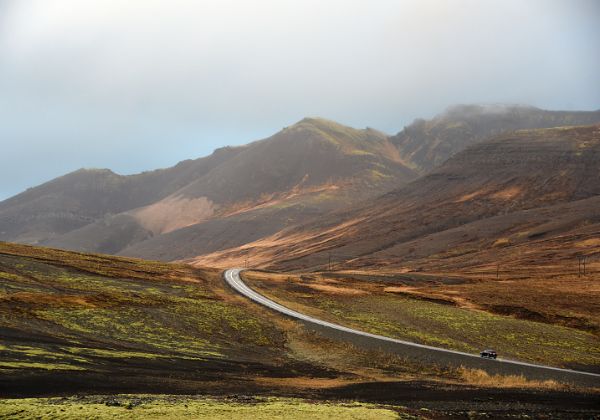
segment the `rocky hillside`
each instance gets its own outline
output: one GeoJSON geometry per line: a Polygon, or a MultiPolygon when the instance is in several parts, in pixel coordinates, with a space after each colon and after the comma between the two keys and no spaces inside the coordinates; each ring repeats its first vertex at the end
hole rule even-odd
{"type": "Polygon", "coordinates": [[[462,267],[482,263],[473,253],[486,249],[541,239],[548,240],[552,237],[580,230],[578,238],[583,248],[577,249],[567,246],[561,250],[571,258],[576,252],[593,253],[600,250],[600,242],[591,240],[598,237],[600,217],[597,202],[600,195],[600,125],[582,127],[526,130],[499,136],[468,148],[431,173],[357,209],[334,213],[314,223],[286,230],[263,240],[234,249],[197,258],[195,262],[230,265],[247,258],[256,265],[284,268],[310,267],[323,269],[331,252],[348,267],[405,267],[416,269],[436,259],[436,269],[442,270],[462,258],[462,267]]]}
{"type": "Polygon", "coordinates": [[[224,148],[216,151],[210,156],[201,159],[184,161],[169,169],[152,171],[130,176],[122,176],[105,169],[82,169],[58,178],[19,194],[0,203],[0,239],[26,243],[42,243],[95,222],[108,220],[113,215],[150,204],[170,195],[199,177],[201,177],[236,154],[240,149],[224,148]]]}
{"type": "Polygon", "coordinates": [[[305,119],[267,139],[241,147],[219,149],[209,157],[181,163],[172,168],[129,176],[120,176],[108,170],[81,170],[27,191],[0,204],[0,239],[70,249],[153,257],[170,260],[236,245],[242,240],[253,240],[296,223],[302,223],[331,209],[353,204],[361,200],[378,195],[415,178],[415,172],[402,163],[396,150],[385,135],[373,129],[357,130],[326,120],[305,119]],[[214,237],[230,220],[237,233],[232,242],[214,237]]]}
{"type": "Polygon", "coordinates": [[[496,135],[522,129],[546,128],[564,126],[587,125],[600,122],[600,111],[591,112],[549,111],[527,106],[491,105],[460,105],[451,107],[445,112],[430,120],[418,119],[391,138],[392,143],[397,147],[404,161],[409,162],[415,170],[425,173],[442,164],[449,158],[469,146],[496,135]]]}
{"type": "MultiPolygon", "coordinates": [[[[476,191],[448,181],[443,175],[449,171],[471,180],[471,187],[487,182],[508,183],[512,172],[525,173],[538,157],[546,159],[546,144],[532,144],[530,149],[505,150],[488,136],[504,139],[514,129],[579,124],[600,120],[600,112],[577,112],[545,111],[530,107],[506,106],[457,106],[428,121],[420,119],[392,138],[374,129],[357,130],[320,118],[307,118],[266,139],[243,146],[223,148],[204,158],[184,161],[173,167],[124,177],[107,170],[80,170],[56,179],[0,203],[0,240],[44,245],[66,249],[116,254],[169,261],[190,258],[236,248],[262,240],[271,241],[271,235],[296,226],[304,233],[307,224],[333,211],[355,214],[357,205],[397,189],[406,197],[391,202],[390,214],[380,212],[389,197],[376,201],[381,208],[373,213],[383,225],[392,224],[399,213],[408,220],[421,215],[406,206],[413,206],[426,215],[439,203],[456,198],[452,194],[473,195],[474,200],[458,200],[461,206],[474,202],[464,216],[460,211],[452,223],[460,224],[473,218],[496,214],[495,206],[484,205],[486,190],[476,191]],[[489,172],[490,159],[506,159],[502,172],[489,172]],[[511,160],[514,152],[531,154],[529,160],[511,160]],[[401,188],[421,175],[426,175],[405,190],[401,188]],[[459,154],[466,147],[468,154],[459,154]]],[[[531,197],[513,185],[512,190],[495,192],[507,198],[505,212],[533,207],[559,199],[552,192],[531,197]]],[[[431,223],[448,223],[436,215],[431,223]]],[[[585,196],[582,183],[576,187],[585,196]]],[[[390,240],[386,234],[378,240],[390,240]]]]}

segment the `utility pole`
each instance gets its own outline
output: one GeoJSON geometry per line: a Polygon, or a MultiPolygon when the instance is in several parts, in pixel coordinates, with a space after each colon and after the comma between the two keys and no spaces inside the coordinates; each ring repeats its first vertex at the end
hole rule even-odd
{"type": "Polygon", "coordinates": [[[578,277],[580,277],[583,275],[585,276],[587,273],[586,269],[587,257],[585,256],[580,256],[582,255],[578,256],[578,277]]]}

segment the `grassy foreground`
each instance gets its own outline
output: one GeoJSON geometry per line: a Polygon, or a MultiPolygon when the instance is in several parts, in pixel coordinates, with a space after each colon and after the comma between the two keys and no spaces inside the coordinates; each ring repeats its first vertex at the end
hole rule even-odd
{"type": "Polygon", "coordinates": [[[329,419],[333,418],[356,419],[414,419],[418,417],[399,412],[398,408],[380,407],[371,404],[355,403],[350,404],[330,403],[316,403],[299,399],[265,398],[256,399],[249,397],[244,401],[195,397],[134,395],[119,395],[117,396],[96,396],[64,398],[34,398],[14,400],[0,400],[0,417],[4,418],[35,419],[40,418],[85,419],[177,419],[184,418],[207,419],[229,419],[233,418],[256,419],[329,419]]]}
{"type": "Polygon", "coordinates": [[[348,278],[327,278],[327,273],[301,276],[276,275],[257,272],[247,272],[242,274],[251,286],[267,296],[301,312],[311,314],[317,317],[373,333],[476,354],[484,348],[495,348],[501,357],[565,367],[598,370],[600,366],[600,340],[594,333],[556,324],[538,322],[496,314],[473,308],[458,307],[453,301],[417,298],[403,292],[407,288],[397,283],[358,281],[348,278]]]}
{"type": "Polygon", "coordinates": [[[0,344],[0,375],[15,369],[34,368],[49,370],[98,370],[113,362],[132,360],[142,363],[178,359],[185,361],[222,360],[237,357],[251,359],[257,355],[278,359],[282,357],[283,335],[263,318],[225,300],[210,281],[211,273],[180,266],[91,255],[47,250],[22,246],[0,244],[0,326],[3,332],[0,344]]]}
{"type": "MultiPolygon", "coordinates": [[[[582,419],[596,413],[597,392],[548,382],[534,382],[518,377],[501,377],[464,369],[451,369],[379,351],[368,350],[328,338],[293,321],[277,315],[232,292],[225,285],[219,271],[188,266],[0,243],[0,418],[150,418],[155,417],[232,418],[412,418],[473,417],[472,413],[533,416],[551,411],[555,418],[582,419]],[[254,397],[230,397],[234,395],[250,395],[254,397]]],[[[316,299],[331,299],[331,306],[313,309],[337,317],[342,310],[358,311],[356,306],[334,307],[338,297],[331,297],[331,283],[320,291],[298,284],[301,292],[316,299]]],[[[278,284],[270,286],[276,293],[278,284]]]]}
{"type": "Polygon", "coordinates": [[[384,378],[409,380],[420,379],[462,381],[462,374],[358,349],[352,346],[327,340],[233,293],[226,287],[218,270],[198,269],[188,266],[101,255],[70,252],[0,242],[0,396],[23,397],[66,395],[81,392],[89,394],[142,393],[227,395],[233,393],[249,393],[256,395],[312,396],[316,390],[350,386],[384,378]]]}

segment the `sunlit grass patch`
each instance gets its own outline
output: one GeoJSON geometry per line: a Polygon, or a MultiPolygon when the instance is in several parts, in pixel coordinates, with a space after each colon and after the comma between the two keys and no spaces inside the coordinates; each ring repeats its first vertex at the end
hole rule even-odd
{"type": "Polygon", "coordinates": [[[0,345],[0,375],[15,369],[70,370],[86,370],[90,365],[89,360],[83,357],[65,352],[55,348],[46,348],[38,346],[12,345],[9,344],[5,345],[0,345]]]}
{"type": "Polygon", "coordinates": [[[300,282],[290,282],[253,283],[263,293],[302,312],[310,313],[327,320],[377,334],[476,354],[484,348],[495,348],[502,357],[567,367],[587,365],[600,366],[600,342],[594,334],[568,327],[526,320],[417,299],[377,292],[349,297],[330,293],[317,293],[305,295],[300,282]]]}
{"type": "Polygon", "coordinates": [[[0,361],[0,373],[17,369],[23,369],[46,370],[59,370],[72,371],[85,370],[85,367],[78,366],[68,363],[45,363],[35,362],[13,361],[0,361]]]}
{"type": "Polygon", "coordinates": [[[5,273],[0,290],[0,328],[10,329],[13,338],[0,340],[1,372],[32,369],[85,369],[103,371],[109,366],[138,366],[143,360],[161,365],[177,361],[198,362],[198,367],[213,359],[227,360],[234,355],[245,354],[271,361],[282,355],[285,337],[271,322],[242,306],[225,301],[218,291],[222,284],[220,278],[204,276],[201,272],[191,267],[26,247],[19,245],[0,244],[0,273],[5,273]]]}
{"type": "Polygon", "coordinates": [[[225,399],[213,399],[204,397],[125,395],[58,398],[36,398],[5,400],[0,400],[0,416],[7,418],[31,419],[38,418],[57,418],[70,419],[93,418],[102,419],[106,418],[131,419],[143,418],[148,419],[165,418],[227,419],[235,418],[254,419],[329,419],[336,418],[369,420],[370,419],[414,419],[419,418],[402,412],[401,408],[361,403],[345,403],[311,402],[299,399],[277,398],[257,398],[249,397],[247,401],[240,401],[225,399]]]}
{"type": "Polygon", "coordinates": [[[547,380],[543,381],[535,380],[530,380],[521,375],[492,375],[480,369],[470,369],[463,367],[461,367],[458,372],[463,380],[467,383],[473,385],[490,387],[515,388],[557,389],[565,389],[569,387],[554,380],[547,380]]]}

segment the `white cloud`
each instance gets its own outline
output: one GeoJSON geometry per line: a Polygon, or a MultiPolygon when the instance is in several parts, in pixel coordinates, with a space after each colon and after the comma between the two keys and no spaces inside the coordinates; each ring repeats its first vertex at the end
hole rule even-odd
{"type": "MultiPolygon", "coordinates": [[[[64,169],[88,165],[107,166],[127,172],[167,165],[179,159],[197,156],[225,143],[249,141],[308,115],[320,115],[358,126],[368,125],[395,132],[413,117],[428,116],[455,102],[521,102],[551,108],[590,108],[600,106],[600,64],[598,56],[598,3],[586,0],[493,0],[487,1],[381,0],[377,1],[307,0],[196,0],[14,0],[0,4],[0,142],[8,143],[3,158],[27,153],[38,163],[33,183],[60,173],[60,169],[44,170],[44,161],[50,156],[64,159],[64,169]],[[81,145],[74,154],[72,144],[81,145]],[[122,155],[136,156],[127,161],[122,155]],[[36,157],[36,150],[47,150],[36,157]]],[[[0,196],[14,192],[14,181],[0,185],[0,196]]],[[[4,166],[11,173],[19,168],[4,166]]]]}

